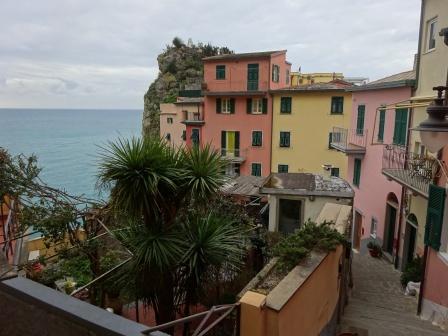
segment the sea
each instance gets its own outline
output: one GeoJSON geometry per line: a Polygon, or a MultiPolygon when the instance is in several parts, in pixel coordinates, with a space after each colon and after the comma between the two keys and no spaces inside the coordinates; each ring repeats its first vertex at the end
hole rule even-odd
{"type": "Polygon", "coordinates": [[[98,154],[102,147],[107,146],[108,142],[123,138],[137,137],[141,136],[142,110],[115,110],[75,109],[0,109],[0,147],[6,148],[12,155],[22,154],[27,155],[35,154],[38,159],[38,165],[42,168],[41,177],[48,185],[63,189],[72,195],[83,195],[90,198],[99,199],[106,199],[108,195],[96,189],[95,185],[97,180],[98,166],[99,159],[98,154]]]}

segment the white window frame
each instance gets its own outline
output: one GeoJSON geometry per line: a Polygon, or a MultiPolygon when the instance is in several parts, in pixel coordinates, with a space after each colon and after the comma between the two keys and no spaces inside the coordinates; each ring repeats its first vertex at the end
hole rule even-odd
{"type": "Polygon", "coordinates": [[[253,98],[252,100],[251,113],[254,114],[262,114],[263,112],[263,99],[261,98],[253,98]]]}
{"type": "Polygon", "coordinates": [[[263,135],[263,131],[259,129],[255,129],[251,131],[251,147],[256,148],[262,148],[263,146],[263,140],[264,136],[263,135]],[[261,132],[261,145],[259,146],[254,146],[252,142],[253,132],[261,132]]]}
{"type": "Polygon", "coordinates": [[[435,17],[435,18],[428,20],[426,24],[426,51],[429,52],[436,49],[437,29],[437,25],[438,17],[435,17]],[[432,48],[430,48],[431,35],[431,28],[434,24],[434,31],[433,29],[434,39],[434,47],[432,48]]]}
{"type": "Polygon", "coordinates": [[[230,99],[228,98],[223,98],[221,101],[221,113],[228,114],[232,113],[231,112],[231,108],[230,99]]]}

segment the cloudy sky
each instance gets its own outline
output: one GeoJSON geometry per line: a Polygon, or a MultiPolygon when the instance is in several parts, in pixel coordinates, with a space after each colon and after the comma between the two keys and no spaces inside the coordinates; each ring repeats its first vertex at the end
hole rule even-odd
{"type": "Polygon", "coordinates": [[[156,57],[175,36],[225,46],[239,52],[286,49],[294,70],[301,66],[303,72],[342,72],[347,76],[366,76],[372,80],[411,68],[417,45],[420,0],[228,0],[224,1],[198,0],[0,0],[0,107],[131,108],[143,108],[143,93],[158,73],[156,57]]]}

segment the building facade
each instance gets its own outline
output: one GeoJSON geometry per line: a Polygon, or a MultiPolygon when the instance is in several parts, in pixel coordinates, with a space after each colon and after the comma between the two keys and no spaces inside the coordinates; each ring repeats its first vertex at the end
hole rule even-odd
{"type": "Polygon", "coordinates": [[[272,153],[271,171],[283,173],[316,173],[346,178],[347,157],[329,146],[333,126],[337,125],[342,128],[349,126],[351,115],[351,93],[345,90],[352,85],[340,80],[336,80],[328,83],[322,83],[303,85],[272,91],[273,99],[272,153]]]}
{"type": "Polygon", "coordinates": [[[290,64],[286,60],[286,50],[264,52],[213,56],[204,59],[204,81],[203,85],[204,103],[204,116],[202,125],[191,125],[187,123],[186,136],[188,146],[195,142],[204,145],[209,143],[223,155],[229,162],[226,173],[230,175],[241,175],[266,176],[270,173],[272,114],[272,100],[270,90],[288,87],[290,83],[290,64]]]}
{"type": "MultiPolygon", "coordinates": [[[[351,88],[353,103],[352,119],[348,130],[335,130],[336,136],[332,145],[348,154],[348,170],[347,179],[355,190],[354,209],[353,246],[362,253],[366,252],[368,242],[373,241],[382,246],[385,254],[392,261],[397,254],[398,243],[397,243],[402,207],[403,187],[392,179],[382,174],[385,160],[398,158],[390,156],[390,152],[395,153],[405,147],[406,143],[408,108],[401,118],[397,118],[396,110],[388,107],[398,102],[409,101],[414,83],[415,74],[413,70],[381,79],[366,85],[351,88]]],[[[414,240],[408,248],[412,259],[414,255],[417,236],[413,235],[414,240]]],[[[422,229],[418,234],[421,247],[423,239],[422,229]]]]}

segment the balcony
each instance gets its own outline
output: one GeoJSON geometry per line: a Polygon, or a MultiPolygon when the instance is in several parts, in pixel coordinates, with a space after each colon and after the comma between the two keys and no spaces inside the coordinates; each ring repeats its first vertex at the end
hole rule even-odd
{"type": "Polygon", "coordinates": [[[407,152],[405,148],[397,145],[385,145],[383,151],[383,159],[382,172],[388,179],[393,180],[402,185],[412,190],[416,193],[428,199],[429,184],[433,181],[438,169],[438,164],[436,159],[429,156],[407,152]]]}
{"type": "Polygon", "coordinates": [[[245,161],[247,154],[247,149],[224,148],[223,148],[221,148],[221,156],[227,160],[234,163],[242,163],[245,161]]]}
{"type": "Polygon", "coordinates": [[[186,124],[184,125],[200,126],[204,124],[205,123],[202,114],[198,112],[185,111],[181,111],[183,112],[183,119],[182,123],[186,124]]]}
{"type": "Polygon", "coordinates": [[[342,152],[348,155],[352,155],[359,154],[364,155],[366,151],[367,135],[367,129],[347,129],[338,127],[334,127],[331,135],[330,146],[332,148],[342,152]]]}
{"type": "Polygon", "coordinates": [[[202,84],[203,92],[204,96],[243,96],[260,95],[264,95],[269,89],[269,82],[260,80],[229,80],[210,80],[207,82],[202,84]]]}

